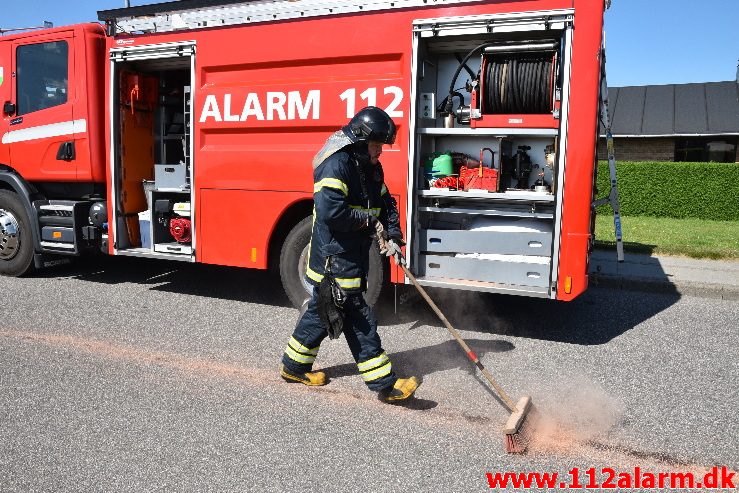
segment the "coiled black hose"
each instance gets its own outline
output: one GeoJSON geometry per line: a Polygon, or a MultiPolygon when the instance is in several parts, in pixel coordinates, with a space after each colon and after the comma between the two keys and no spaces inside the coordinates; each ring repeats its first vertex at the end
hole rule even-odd
{"type": "Polygon", "coordinates": [[[489,46],[493,46],[495,43],[491,42],[487,42],[481,44],[469,51],[467,55],[460,62],[451,80],[448,96],[445,98],[444,113],[451,114],[453,110],[453,99],[455,91],[454,88],[456,81],[463,67],[465,67],[467,62],[477,51],[489,46]]]}
{"type": "Polygon", "coordinates": [[[485,67],[484,79],[483,114],[542,114],[552,112],[553,87],[552,74],[553,57],[551,53],[517,53],[515,54],[501,54],[488,57],[485,67]]]}

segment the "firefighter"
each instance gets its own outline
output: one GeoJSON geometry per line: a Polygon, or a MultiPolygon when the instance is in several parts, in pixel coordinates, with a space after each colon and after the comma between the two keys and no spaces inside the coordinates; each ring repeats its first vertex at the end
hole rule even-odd
{"type": "Polygon", "coordinates": [[[397,128],[387,113],[378,107],[368,107],[359,111],[346,126],[332,135],[314,158],[314,215],[306,279],[314,288],[283,355],[280,374],[287,382],[299,382],[309,386],[326,385],[325,372],[311,371],[321,343],[327,336],[338,337],[335,322],[342,329],[359,371],[369,389],[378,392],[381,399],[387,402],[408,399],[420,385],[415,377],[398,378],[386,353],[382,347],[375,316],[361,294],[365,291],[371,245],[374,237],[378,239],[381,253],[398,261],[403,243],[396,204],[384,183],[383,172],[379,159],[384,144],[393,144],[397,128]],[[325,276],[333,280],[333,290],[323,288],[322,282],[325,276]]]}

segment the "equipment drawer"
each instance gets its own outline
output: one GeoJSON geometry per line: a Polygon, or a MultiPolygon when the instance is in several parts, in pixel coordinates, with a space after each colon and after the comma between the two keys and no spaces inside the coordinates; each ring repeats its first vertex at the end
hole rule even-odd
{"type": "Polygon", "coordinates": [[[188,244],[183,244],[175,242],[170,242],[168,243],[158,243],[154,245],[155,252],[167,253],[186,254],[192,254],[192,246],[188,244]]]}
{"type": "Polygon", "coordinates": [[[551,256],[551,233],[545,232],[466,231],[462,230],[420,230],[420,250],[430,252],[467,253],[549,256],[551,256]]]}
{"type": "Polygon", "coordinates": [[[187,183],[187,167],[183,164],[155,164],[155,185],[158,190],[183,190],[188,188],[187,183]]]}
{"type": "Polygon", "coordinates": [[[419,274],[426,278],[437,277],[527,286],[547,287],[549,283],[551,263],[550,258],[539,256],[507,255],[484,254],[484,255],[471,254],[462,256],[424,255],[419,255],[419,274]]]}

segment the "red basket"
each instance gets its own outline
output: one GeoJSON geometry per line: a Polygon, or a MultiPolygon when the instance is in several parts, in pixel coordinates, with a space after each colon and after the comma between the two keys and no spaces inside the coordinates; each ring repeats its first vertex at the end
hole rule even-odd
{"type": "Polygon", "coordinates": [[[464,166],[460,168],[460,184],[464,191],[475,190],[484,190],[497,193],[499,185],[499,175],[498,170],[482,166],[474,168],[468,168],[464,166]]]}

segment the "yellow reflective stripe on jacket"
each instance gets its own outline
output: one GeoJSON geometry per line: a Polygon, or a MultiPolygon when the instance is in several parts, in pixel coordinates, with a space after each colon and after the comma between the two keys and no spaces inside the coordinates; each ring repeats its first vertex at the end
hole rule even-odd
{"type": "Polygon", "coordinates": [[[365,382],[370,382],[381,378],[388,375],[392,372],[392,365],[390,361],[387,361],[384,365],[374,370],[367,372],[361,374],[365,382]]]}
{"type": "Polygon", "coordinates": [[[316,272],[309,267],[311,266],[307,266],[306,275],[312,280],[319,283],[321,282],[324,276],[323,275],[316,272]]]}
{"type": "Polygon", "coordinates": [[[384,351],[382,354],[376,357],[366,361],[357,363],[358,368],[360,372],[364,372],[380,366],[389,360],[389,359],[384,351]]]}
{"type": "Polygon", "coordinates": [[[314,193],[319,192],[323,187],[327,187],[337,189],[341,191],[345,196],[348,196],[348,186],[342,181],[338,179],[334,178],[324,178],[319,181],[314,183],[314,193]]]}
{"type": "Polygon", "coordinates": [[[361,287],[361,278],[335,278],[336,282],[338,283],[340,287],[347,289],[353,289],[361,287]]]}
{"type": "Polygon", "coordinates": [[[357,206],[351,205],[350,208],[366,212],[374,216],[379,217],[381,212],[381,208],[364,208],[361,206],[357,206]]]}
{"type": "MultiPolygon", "coordinates": [[[[361,278],[334,278],[339,286],[346,289],[356,289],[361,287],[361,278]]],[[[306,270],[306,275],[312,280],[319,283],[323,280],[324,275],[316,272],[308,266],[306,270]]]]}
{"type": "Polygon", "coordinates": [[[303,345],[292,336],[288,344],[288,345],[296,351],[306,355],[312,355],[314,356],[318,354],[320,347],[315,347],[317,348],[310,349],[303,345]]]}
{"type": "Polygon", "coordinates": [[[291,359],[301,364],[312,364],[315,360],[317,356],[307,356],[299,353],[292,349],[288,343],[288,345],[285,350],[285,354],[291,359]]]}
{"type": "Polygon", "coordinates": [[[388,190],[384,182],[381,188],[381,195],[384,195],[388,193],[388,190]]]}

